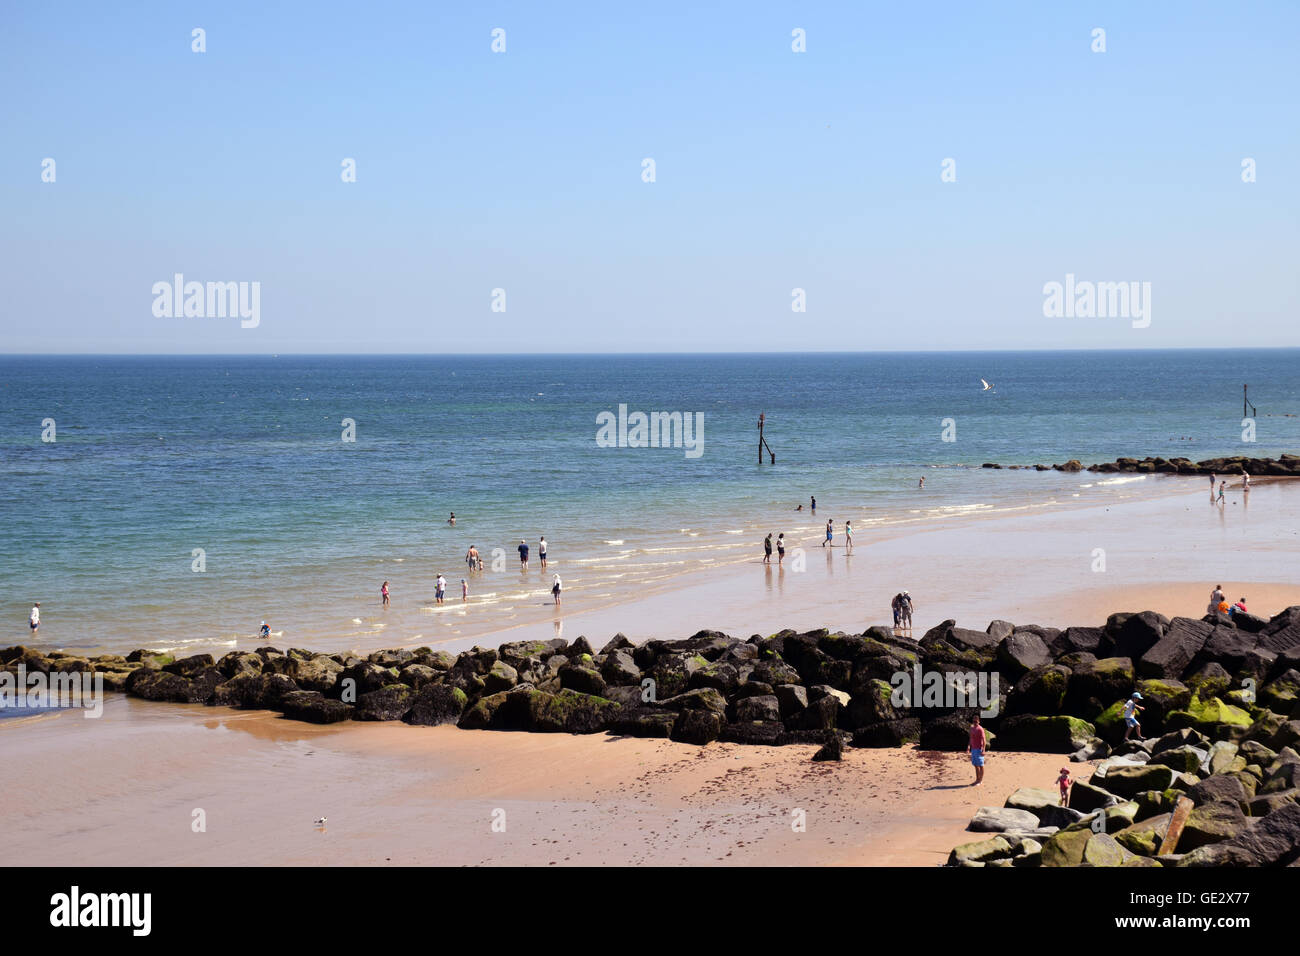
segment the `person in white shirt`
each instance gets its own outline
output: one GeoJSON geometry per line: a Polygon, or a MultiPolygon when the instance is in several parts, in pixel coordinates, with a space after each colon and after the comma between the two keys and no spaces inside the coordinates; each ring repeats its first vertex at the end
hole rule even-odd
{"type": "Polygon", "coordinates": [[[547,545],[544,537],[540,537],[539,542],[539,553],[541,568],[545,571],[547,564],[547,545]]]}
{"type": "Polygon", "coordinates": [[[30,630],[34,636],[37,632],[40,624],[40,603],[36,602],[31,611],[29,619],[30,630]]]}
{"type": "Polygon", "coordinates": [[[436,582],[436,604],[444,604],[444,599],[446,587],[446,578],[439,572],[436,582]]]}

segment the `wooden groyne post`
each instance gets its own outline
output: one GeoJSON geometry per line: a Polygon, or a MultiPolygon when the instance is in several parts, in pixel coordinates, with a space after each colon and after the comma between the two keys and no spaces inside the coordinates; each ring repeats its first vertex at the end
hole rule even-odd
{"type": "Polygon", "coordinates": [[[759,436],[758,451],[758,464],[761,466],[764,449],[766,449],[770,457],[770,463],[774,465],[775,461],[775,456],[768,445],[764,436],[765,413],[760,413],[758,421],[758,432],[759,436]]]}
{"type": "Polygon", "coordinates": [[[1248,401],[1248,385],[1243,383],[1243,418],[1248,417],[1256,417],[1257,410],[1255,406],[1248,401]]]}

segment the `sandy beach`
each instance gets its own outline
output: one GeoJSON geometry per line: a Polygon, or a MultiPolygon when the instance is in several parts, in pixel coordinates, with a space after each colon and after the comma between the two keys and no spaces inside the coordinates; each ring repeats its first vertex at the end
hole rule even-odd
{"type": "Polygon", "coordinates": [[[952,846],[976,838],[963,829],[978,805],[998,805],[1017,786],[1050,786],[1063,758],[1048,754],[990,754],[986,783],[975,789],[965,755],[850,749],[841,764],[810,764],[813,746],[755,747],[718,743],[703,748],[650,739],[484,732],[354,723],[321,728],[258,712],[154,704],[116,696],[100,722],[65,713],[21,728],[0,723],[0,746],[23,765],[42,768],[9,795],[1,862],[11,864],[187,866],[286,865],[675,865],[680,864],[925,866],[943,864],[952,846]],[[206,832],[192,831],[195,809],[205,813],[206,832]],[[807,829],[791,827],[801,809],[807,829]]]}
{"type": "MultiPolygon", "coordinates": [[[[842,764],[811,764],[812,746],[752,747],[721,743],[698,747],[661,740],[495,732],[358,723],[316,727],[264,712],[145,702],[112,694],[99,721],[71,713],[0,721],[0,747],[31,773],[7,794],[7,838],[0,843],[0,863],[172,865],[361,864],[527,865],[756,864],[936,865],[969,836],[964,827],[980,805],[999,805],[1016,786],[1050,786],[1064,757],[992,752],[985,784],[976,790],[964,754],[849,749],[842,764]],[[791,828],[794,810],[806,811],[806,831],[791,828]],[[196,808],[203,811],[206,832],[192,830],[196,808]],[[492,830],[504,810],[505,832],[492,830]]],[[[1286,582],[1294,562],[1299,495],[1289,482],[1260,486],[1249,502],[1209,508],[1195,483],[1184,496],[1164,494],[1118,506],[1008,517],[860,544],[855,555],[810,552],[804,573],[747,566],[700,576],[696,583],[613,608],[589,611],[504,632],[477,643],[585,634],[598,645],[620,630],[634,639],[682,637],[707,626],[739,635],[821,625],[855,631],[880,622],[892,591],[908,586],[920,605],[915,635],[947,616],[981,630],[991,618],[1056,625],[1101,624],[1110,611],[1153,609],[1169,615],[1200,616],[1211,585],[1220,584],[1265,616],[1300,600],[1300,586],[1286,582]],[[1106,570],[1092,571],[1093,548],[1106,549],[1106,570]]],[[[1086,780],[1090,767],[1074,764],[1072,772],[1086,780]]]]}

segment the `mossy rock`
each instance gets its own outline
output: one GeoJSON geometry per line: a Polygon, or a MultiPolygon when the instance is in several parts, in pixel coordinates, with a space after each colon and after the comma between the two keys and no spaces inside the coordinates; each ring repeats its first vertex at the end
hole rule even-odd
{"type": "Polygon", "coordinates": [[[1172,817],[1172,813],[1166,812],[1135,823],[1115,833],[1116,842],[1131,852],[1145,856],[1154,856],[1163,840],[1172,817]]]}
{"type": "Polygon", "coordinates": [[[1047,753],[1071,753],[1084,747],[1097,734],[1094,725],[1086,721],[1066,715],[1045,717],[1029,715],[1023,715],[1005,719],[1000,726],[1000,749],[1047,753]]]}
{"type": "Polygon", "coordinates": [[[1244,737],[1254,722],[1250,714],[1241,708],[1231,705],[1216,697],[1203,700],[1194,696],[1187,709],[1171,712],[1167,723],[1170,729],[1178,729],[1190,726],[1214,739],[1230,736],[1233,727],[1244,737]]]}
{"type": "Polygon", "coordinates": [[[1010,856],[1013,851],[1011,843],[1003,836],[996,836],[989,839],[963,844],[953,848],[948,859],[948,866],[960,866],[972,863],[983,863],[1010,856]]]}

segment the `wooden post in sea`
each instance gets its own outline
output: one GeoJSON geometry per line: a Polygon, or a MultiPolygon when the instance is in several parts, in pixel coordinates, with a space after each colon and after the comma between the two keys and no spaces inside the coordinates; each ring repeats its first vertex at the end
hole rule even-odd
{"type": "Polygon", "coordinates": [[[1255,417],[1257,411],[1256,407],[1250,404],[1248,398],[1248,385],[1243,384],[1243,418],[1248,417],[1255,417]]]}
{"type": "Polygon", "coordinates": [[[775,464],[775,456],[766,442],[763,432],[765,420],[765,413],[760,413],[758,424],[759,437],[758,454],[758,464],[761,465],[762,461],[762,455],[765,447],[769,453],[771,464],[775,464]]]}

